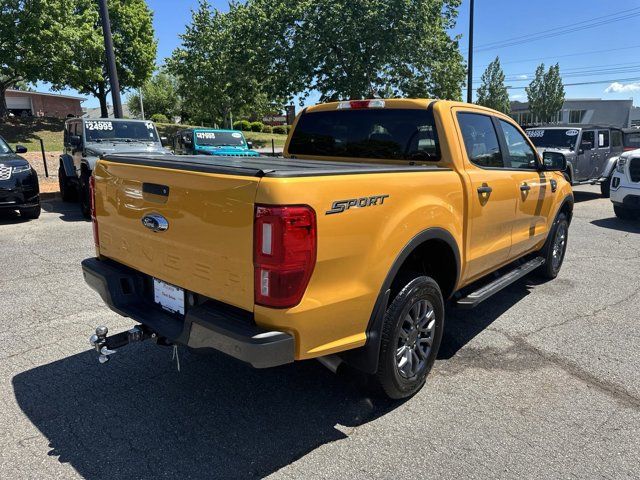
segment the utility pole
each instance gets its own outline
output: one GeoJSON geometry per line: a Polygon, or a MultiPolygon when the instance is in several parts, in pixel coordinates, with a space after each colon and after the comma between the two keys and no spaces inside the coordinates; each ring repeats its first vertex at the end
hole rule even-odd
{"type": "Polygon", "coordinates": [[[107,64],[107,69],[109,76],[115,118],[122,118],[123,116],[119,82],[117,75],[116,63],[113,45],[109,16],[107,4],[107,0],[98,0],[99,4],[100,16],[102,24],[107,64]]]}
{"type": "Polygon", "coordinates": [[[470,0],[470,7],[469,30],[469,38],[468,61],[468,67],[467,90],[467,103],[472,103],[473,96],[472,95],[472,87],[473,65],[473,47],[474,25],[474,0],[470,0]]]}
{"type": "Polygon", "coordinates": [[[139,90],[139,96],[140,108],[142,120],[145,120],[145,115],[143,101],[143,92],[141,87],[139,90]]]}

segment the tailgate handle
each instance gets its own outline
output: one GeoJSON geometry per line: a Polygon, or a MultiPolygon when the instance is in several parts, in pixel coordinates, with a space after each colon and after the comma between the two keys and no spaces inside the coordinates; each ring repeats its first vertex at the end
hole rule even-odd
{"type": "Polygon", "coordinates": [[[143,193],[153,194],[156,195],[168,197],[170,190],[168,186],[164,185],[149,183],[143,183],[143,193]]]}

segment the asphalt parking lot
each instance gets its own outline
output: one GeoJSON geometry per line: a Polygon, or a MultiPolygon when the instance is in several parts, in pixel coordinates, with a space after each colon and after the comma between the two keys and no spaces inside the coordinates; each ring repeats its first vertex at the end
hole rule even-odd
{"type": "Polygon", "coordinates": [[[599,197],[597,187],[578,187],[566,261],[559,278],[546,284],[530,278],[520,281],[473,311],[448,310],[444,345],[425,388],[413,398],[400,404],[369,397],[352,376],[333,374],[314,361],[268,370],[254,370],[222,355],[204,357],[182,352],[181,373],[171,361],[171,350],[145,342],[120,350],[107,365],[100,365],[87,340],[97,324],[107,324],[112,332],[128,329],[132,324],[106,309],[99,297],[84,284],[79,263],[94,252],[90,224],[81,219],[77,206],[49,200],[39,221],[22,222],[17,215],[0,216],[0,477],[5,478],[245,478],[269,476],[285,478],[639,478],[640,459],[640,223],[616,220],[610,202],[599,197]]]}

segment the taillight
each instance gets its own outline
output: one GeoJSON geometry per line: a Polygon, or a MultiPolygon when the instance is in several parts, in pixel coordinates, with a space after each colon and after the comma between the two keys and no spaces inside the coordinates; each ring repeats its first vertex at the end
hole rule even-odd
{"type": "Polygon", "coordinates": [[[90,208],[90,212],[93,228],[94,243],[96,247],[99,247],[99,243],[98,226],[96,216],[95,193],[95,179],[93,175],[89,178],[89,187],[90,191],[89,194],[90,208]]]}
{"type": "Polygon", "coordinates": [[[338,104],[338,109],[354,109],[377,108],[385,108],[385,101],[381,99],[373,99],[371,100],[359,100],[343,101],[338,104]]]}
{"type": "Polygon", "coordinates": [[[256,205],[254,225],[254,278],[255,301],[259,305],[278,308],[288,308],[297,305],[301,300],[308,284],[316,262],[316,214],[310,206],[290,206],[256,205]]]}

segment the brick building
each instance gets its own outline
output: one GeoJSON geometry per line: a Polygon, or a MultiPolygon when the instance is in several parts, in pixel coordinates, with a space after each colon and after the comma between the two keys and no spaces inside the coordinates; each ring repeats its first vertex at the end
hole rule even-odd
{"type": "Polygon", "coordinates": [[[7,107],[10,112],[17,116],[24,116],[51,117],[62,118],[82,116],[83,112],[81,104],[85,99],[81,97],[40,92],[34,92],[15,90],[6,90],[6,97],[7,107]]]}

